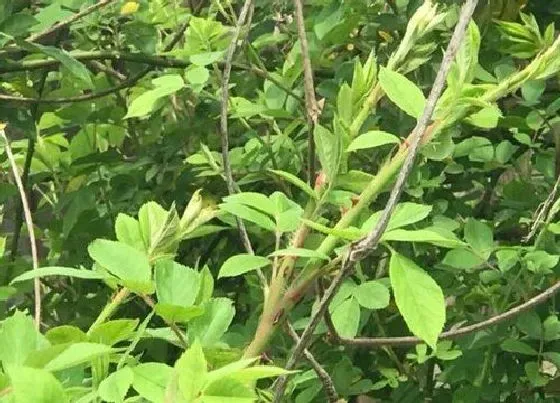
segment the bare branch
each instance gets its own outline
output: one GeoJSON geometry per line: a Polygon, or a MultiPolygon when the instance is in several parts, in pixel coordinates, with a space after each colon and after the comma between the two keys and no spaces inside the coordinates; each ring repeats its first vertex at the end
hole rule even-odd
{"type": "Polygon", "coordinates": [[[315,95],[313,72],[309,53],[309,49],[306,35],[305,24],[303,13],[303,6],[301,0],[293,0],[295,11],[295,18],[298,32],[298,36],[301,48],[303,66],[304,82],[304,90],[306,107],[306,111],[308,127],[308,181],[312,186],[315,176],[315,146],[313,134],[315,125],[316,125],[319,113],[318,107],[315,95]]]}
{"type": "MultiPolygon", "coordinates": [[[[305,349],[303,353],[305,357],[309,362],[316,373],[322,384],[328,399],[328,403],[336,403],[339,398],[335,388],[332,380],[330,376],[317,360],[314,357],[309,350],[305,349]]],[[[287,331],[291,338],[297,343],[299,343],[300,339],[292,325],[288,322],[286,322],[287,331]]]]}
{"type": "MultiPolygon", "coordinates": [[[[34,226],[31,212],[25,190],[10,144],[5,132],[5,124],[0,123],[0,135],[3,139],[5,143],[4,147],[10,164],[15,181],[19,191],[25,219],[30,239],[32,260],[33,270],[39,269],[36,241],[34,230],[34,226]]],[[[35,326],[38,331],[40,329],[42,304],[41,295],[41,284],[39,278],[34,278],[34,316],[35,326]]]]}
{"type": "Polygon", "coordinates": [[[57,23],[43,31],[33,34],[26,38],[26,41],[30,42],[34,42],[60,29],[69,25],[85,16],[90,14],[99,9],[116,1],[117,0],[100,0],[99,2],[86,8],[64,20],[57,23]]]}
{"type": "MultiPolygon", "coordinates": [[[[478,0],[466,0],[460,14],[459,19],[445,53],[423,112],[411,134],[411,139],[408,153],[390,195],[386,206],[375,228],[364,238],[352,244],[337,275],[326,291],[317,309],[312,315],[309,323],[302,334],[300,341],[295,347],[285,369],[292,369],[309,343],[317,325],[323,316],[330,302],[338,290],[344,279],[352,270],[355,264],[376,249],[379,241],[386,228],[404,187],[409,174],[412,169],[421,140],[428,125],[438,100],[442,93],[446,78],[456,53],[463,40],[469,22],[478,0]]],[[[275,398],[279,399],[283,396],[286,384],[286,376],[278,380],[275,398]]]]}

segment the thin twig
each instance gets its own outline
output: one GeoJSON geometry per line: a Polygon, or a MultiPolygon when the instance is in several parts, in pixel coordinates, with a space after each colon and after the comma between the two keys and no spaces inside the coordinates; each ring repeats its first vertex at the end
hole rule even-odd
{"type": "Polygon", "coordinates": [[[548,215],[550,208],[556,197],[558,190],[560,186],[560,177],[559,175],[551,192],[545,201],[538,210],[537,214],[530,231],[528,235],[523,239],[523,242],[527,242],[531,240],[534,236],[543,221],[545,221],[545,217],[548,215]]]}
{"type": "Polygon", "coordinates": [[[93,60],[88,63],[89,66],[101,72],[103,72],[115,78],[120,81],[124,81],[128,78],[125,75],[118,71],[96,60],[93,60]]]}
{"type": "Polygon", "coordinates": [[[303,6],[301,0],[293,0],[295,11],[295,19],[297,27],[299,40],[301,48],[304,79],[304,89],[306,109],[306,114],[308,126],[308,181],[312,186],[315,178],[315,144],[313,134],[315,126],[317,122],[319,112],[315,95],[313,72],[309,53],[309,49],[306,35],[305,24],[303,13],[303,6]]]}
{"type": "MultiPolygon", "coordinates": [[[[305,357],[309,362],[316,373],[322,384],[328,399],[328,403],[336,403],[339,398],[335,388],[332,380],[327,372],[315,358],[309,350],[305,349],[303,353],[305,357]]],[[[288,333],[295,343],[299,343],[300,339],[297,333],[290,322],[286,322],[286,328],[288,333]]]]}
{"type": "MultiPolygon", "coordinates": [[[[221,150],[224,174],[229,195],[237,193],[238,189],[233,178],[231,163],[229,157],[228,109],[229,103],[229,82],[232,68],[233,58],[237,45],[241,30],[245,24],[249,26],[251,22],[252,13],[249,14],[252,4],[252,0],[245,0],[239,15],[233,37],[228,48],[224,67],[222,75],[222,92],[220,118],[220,124],[221,150]]],[[[250,255],[254,253],[245,224],[240,218],[236,217],[236,221],[240,236],[245,249],[250,255]]],[[[262,286],[266,288],[267,280],[261,270],[256,270],[262,286]]]]}
{"type": "Polygon", "coordinates": [[[90,14],[99,9],[116,1],[117,0],[100,0],[99,2],[86,8],[75,14],[66,19],[55,24],[41,32],[33,34],[26,38],[26,41],[31,42],[35,42],[40,39],[60,29],[69,25],[85,16],[90,14]]]}
{"type": "MultiPolygon", "coordinates": [[[[428,125],[438,100],[443,90],[446,78],[456,53],[463,40],[469,22],[478,0],[467,0],[461,11],[459,19],[445,53],[423,112],[410,136],[410,144],[408,153],[390,195],[384,210],[375,228],[364,238],[352,244],[337,275],[326,291],[317,309],[312,315],[310,320],[286,365],[286,369],[292,369],[309,343],[317,325],[323,316],[330,302],[340,287],[344,279],[352,270],[356,262],[362,259],[375,250],[382,235],[387,227],[389,220],[402,192],[409,174],[413,166],[420,142],[428,125]]],[[[279,402],[284,393],[287,380],[285,376],[278,379],[275,395],[275,401],[279,402]]]]}
{"type": "MultiPolygon", "coordinates": [[[[3,139],[5,143],[4,147],[13,173],[14,179],[17,185],[19,191],[25,219],[29,235],[31,250],[33,269],[35,270],[39,268],[36,241],[34,230],[34,226],[31,211],[28,202],[24,186],[8,139],[5,132],[5,125],[0,122],[0,135],[3,139]]],[[[36,330],[39,330],[41,322],[41,307],[42,303],[41,296],[41,284],[39,278],[34,278],[34,317],[36,330]]]]}

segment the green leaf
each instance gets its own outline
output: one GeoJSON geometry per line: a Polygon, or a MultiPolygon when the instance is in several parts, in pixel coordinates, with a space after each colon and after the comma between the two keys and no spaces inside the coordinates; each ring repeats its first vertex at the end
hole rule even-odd
{"type": "Polygon", "coordinates": [[[168,322],[173,323],[183,323],[188,322],[192,319],[201,315],[204,313],[204,309],[199,306],[183,306],[164,303],[158,302],[155,306],[155,312],[164,319],[168,322]]]}
{"type": "Polygon", "coordinates": [[[144,293],[151,288],[151,268],[147,256],[133,247],[123,243],[101,239],[98,239],[89,244],[88,251],[91,257],[100,265],[119,278],[127,281],[131,285],[130,289],[144,293]]]}
{"type": "Polygon", "coordinates": [[[270,231],[274,231],[276,226],[274,222],[266,215],[258,211],[248,207],[242,204],[230,203],[223,203],[219,205],[220,209],[236,216],[244,220],[249,221],[254,223],[260,227],[270,231]]]}
{"type": "Polygon", "coordinates": [[[351,297],[342,302],[342,303],[333,309],[332,316],[332,320],[335,327],[340,336],[348,338],[352,338],[356,336],[358,330],[360,318],[360,306],[358,302],[355,298],[351,297]]]}
{"type": "Polygon", "coordinates": [[[276,207],[271,199],[265,195],[260,193],[252,192],[244,192],[230,195],[224,198],[224,202],[228,203],[243,204],[268,214],[273,215],[276,213],[276,207]]]}
{"type": "Polygon", "coordinates": [[[271,261],[266,257],[244,254],[230,257],[222,266],[219,271],[218,278],[227,277],[233,277],[267,266],[271,264],[271,261]]]}
{"type": "Polygon", "coordinates": [[[309,258],[325,260],[330,260],[328,256],[316,250],[313,250],[301,248],[289,248],[285,249],[281,249],[273,252],[268,256],[288,256],[309,258]]]}
{"type": "Polygon", "coordinates": [[[224,56],[225,51],[216,51],[214,52],[207,52],[196,54],[190,55],[190,62],[195,65],[201,66],[205,66],[220,61],[224,56]]]}
{"type": "Polygon", "coordinates": [[[317,195],[313,189],[306,183],[291,173],[279,170],[275,170],[269,169],[269,171],[283,178],[300,189],[302,190],[314,199],[317,199],[317,195]]]}
{"type": "Polygon", "coordinates": [[[49,344],[35,328],[32,318],[17,310],[12,316],[4,320],[0,329],[0,360],[5,369],[8,366],[22,365],[33,352],[43,347],[47,347],[49,344]]]}
{"type": "Polygon", "coordinates": [[[78,342],[83,342],[87,341],[87,335],[82,330],[75,326],[66,325],[62,325],[49,329],[45,334],[46,339],[53,345],[78,342]]]}
{"type": "Polygon", "coordinates": [[[492,229],[487,225],[479,221],[469,218],[465,225],[464,233],[465,239],[473,248],[477,252],[487,260],[493,249],[494,242],[492,229]]]}
{"type": "Polygon", "coordinates": [[[382,241],[420,242],[435,244],[433,245],[449,248],[455,248],[467,245],[458,239],[453,232],[437,227],[424,228],[426,229],[414,230],[396,229],[384,233],[382,237],[382,241]]]}
{"type": "Polygon", "coordinates": [[[154,270],[155,274],[156,290],[158,301],[162,303],[185,307],[193,305],[197,296],[200,284],[200,277],[199,272],[170,260],[161,260],[156,263],[154,270]]]}
{"type": "Polygon", "coordinates": [[[86,279],[103,279],[107,277],[105,274],[89,270],[64,267],[58,267],[55,266],[51,267],[43,267],[28,271],[18,276],[11,281],[11,284],[37,278],[49,276],[63,276],[86,279]]]}
{"type": "Polygon", "coordinates": [[[188,402],[193,401],[200,393],[206,381],[207,369],[207,364],[201,345],[196,339],[189,349],[184,352],[175,364],[175,368],[178,374],[178,383],[184,399],[188,402]]]}
{"type": "Polygon", "coordinates": [[[445,265],[460,269],[468,270],[473,269],[482,265],[486,261],[469,249],[463,248],[457,248],[459,249],[454,249],[447,252],[442,262],[445,265]]]}
{"type": "Polygon", "coordinates": [[[502,350],[513,353],[516,353],[528,355],[538,355],[538,351],[526,343],[519,340],[510,338],[503,341],[500,346],[502,350]]]}
{"type": "Polygon", "coordinates": [[[178,91],[184,88],[185,84],[181,76],[177,74],[171,74],[169,75],[161,76],[151,81],[155,87],[155,88],[145,92],[133,100],[129,105],[127,113],[124,118],[125,119],[136,117],[144,117],[159,108],[158,101],[163,98],[173,94],[178,91]]]}
{"type": "Polygon", "coordinates": [[[156,403],[163,403],[165,398],[165,391],[173,373],[173,369],[164,363],[148,362],[150,363],[142,363],[134,367],[133,370],[134,375],[132,385],[138,394],[148,401],[156,403]]]}
{"type": "Polygon", "coordinates": [[[208,69],[202,66],[192,66],[186,70],[185,77],[189,83],[199,86],[205,84],[208,80],[210,76],[208,69]]]}
{"type": "Polygon", "coordinates": [[[443,293],[438,284],[422,269],[410,260],[392,250],[389,269],[391,282],[397,306],[412,333],[426,342],[430,346],[435,349],[438,337],[442,330],[445,322],[445,303],[443,293]]]}
{"type": "Polygon", "coordinates": [[[465,119],[469,123],[475,126],[486,129],[491,129],[497,127],[499,120],[502,116],[500,109],[496,106],[491,106],[482,109],[465,119]]]}
{"type": "Polygon", "coordinates": [[[18,403],[64,403],[69,401],[60,382],[52,374],[47,371],[40,369],[21,367],[10,367],[8,373],[11,379],[11,383],[13,400],[9,400],[18,403]]]}
{"type": "Polygon", "coordinates": [[[84,64],[73,58],[71,54],[63,50],[48,46],[44,46],[39,44],[21,41],[19,41],[20,46],[29,51],[36,52],[40,52],[60,62],[68,71],[75,78],[88,88],[94,88],[89,71],[84,64]]]}
{"type": "Polygon", "coordinates": [[[198,305],[207,302],[211,297],[213,293],[214,287],[214,280],[209,268],[206,265],[200,272],[200,285],[197,297],[195,301],[195,305],[198,305]]]}
{"type": "Polygon", "coordinates": [[[137,319],[118,319],[102,323],[92,328],[90,332],[88,332],[88,339],[90,342],[104,344],[110,346],[112,346],[122,341],[131,339],[135,332],[136,327],[138,326],[139,320],[137,319]]]}
{"type": "Polygon", "coordinates": [[[388,144],[400,144],[400,139],[396,136],[387,132],[378,130],[373,130],[361,135],[354,139],[348,147],[347,152],[355,151],[355,150],[371,148],[382,146],[388,144]]]}
{"type": "Polygon", "coordinates": [[[98,391],[99,397],[107,402],[122,402],[124,399],[133,381],[134,373],[129,367],[125,367],[112,373],[99,384],[98,391]]]}
{"type": "Polygon", "coordinates": [[[348,228],[342,229],[330,228],[318,223],[302,218],[300,221],[309,227],[323,233],[328,235],[332,235],[346,240],[354,241],[362,238],[366,231],[362,231],[356,228],[348,228]]]}
{"type": "Polygon", "coordinates": [[[141,251],[146,252],[147,250],[145,247],[140,228],[139,221],[123,213],[119,213],[116,219],[115,224],[115,228],[116,236],[118,241],[129,245],[141,251]]]}
{"type": "Polygon", "coordinates": [[[210,347],[218,342],[227,330],[235,314],[235,310],[232,304],[232,301],[226,298],[216,298],[209,301],[203,305],[204,310],[204,314],[195,318],[189,323],[188,334],[188,339],[191,340],[199,339],[203,346],[210,347]]]}
{"type": "Polygon", "coordinates": [[[225,378],[228,378],[253,364],[257,359],[255,358],[249,358],[247,359],[242,359],[235,361],[229,363],[219,368],[212,371],[207,374],[207,382],[209,383],[221,380],[225,378]]]}
{"type": "MultiPolygon", "coordinates": [[[[408,202],[404,202],[397,205],[391,217],[386,230],[389,231],[409,225],[420,221],[427,217],[432,210],[432,206],[408,202]]],[[[382,211],[378,211],[365,221],[361,228],[364,233],[368,233],[374,228],[382,213],[382,211]]]]}
{"type": "Polygon", "coordinates": [[[389,304],[390,294],[387,286],[378,281],[368,281],[361,284],[353,290],[353,295],[357,300],[360,306],[373,310],[386,308],[389,304]]]}
{"type": "Polygon", "coordinates": [[[496,252],[496,257],[498,260],[498,267],[502,272],[506,272],[516,265],[519,260],[520,256],[519,255],[519,251],[514,249],[503,249],[496,252]]]}
{"type": "Polygon", "coordinates": [[[255,401],[257,396],[253,390],[240,381],[230,378],[224,378],[211,383],[204,389],[203,398],[204,403],[251,403],[255,401]]]}
{"type": "Polygon", "coordinates": [[[379,83],[389,99],[397,105],[401,109],[410,116],[415,118],[419,118],[424,109],[426,101],[422,92],[414,83],[401,74],[381,66],[378,77],[379,83]]]}
{"type": "Polygon", "coordinates": [[[323,170],[329,183],[333,183],[339,171],[342,155],[342,139],[337,135],[332,133],[327,129],[317,123],[314,130],[314,138],[317,154],[323,170]]]}
{"type": "Polygon", "coordinates": [[[97,357],[110,353],[113,351],[111,347],[103,344],[82,342],[83,343],[76,343],[71,345],[59,355],[45,365],[45,369],[53,372],[58,371],[76,366],[90,361],[97,357]]]}
{"type": "Polygon", "coordinates": [[[540,387],[544,386],[549,383],[549,378],[541,374],[539,367],[539,363],[535,362],[527,362],[524,367],[527,377],[531,384],[535,387],[540,387]]]}

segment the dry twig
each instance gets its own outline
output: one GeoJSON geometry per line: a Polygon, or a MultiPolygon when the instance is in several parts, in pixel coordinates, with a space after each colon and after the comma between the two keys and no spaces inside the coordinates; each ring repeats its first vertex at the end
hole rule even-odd
{"type": "MultiPolygon", "coordinates": [[[[309,362],[323,385],[329,403],[336,403],[339,399],[333,382],[330,376],[317,360],[314,357],[309,350],[305,349],[303,353],[305,357],[309,362]]],[[[297,333],[293,327],[289,322],[286,322],[287,331],[290,336],[296,343],[300,343],[300,339],[297,333]]]]}
{"type": "Polygon", "coordinates": [[[33,34],[26,38],[26,41],[30,42],[34,42],[62,28],[70,25],[76,21],[86,16],[107,5],[116,1],[117,0],[100,0],[99,2],[90,6],[71,16],[66,19],[55,24],[41,32],[33,34]]]}

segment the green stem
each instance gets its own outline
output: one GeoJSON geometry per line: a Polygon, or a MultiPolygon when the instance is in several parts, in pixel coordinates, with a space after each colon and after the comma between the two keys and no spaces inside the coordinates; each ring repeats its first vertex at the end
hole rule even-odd
{"type": "Polygon", "coordinates": [[[127,298],[130,293],[130,290],[126,288],[122,288],[122,289],[118,291],[104,308],[99,315],[95,321],[90,327],[87,333],[89,334],[97,327],[108,320],[114,313],[123,301],[127,298]]]}
{"type": "MultiPolygon", "coordinates": [[[[280,299],[276,299],[266,306],[254,338],[244,353],[245,358],[258,356],[266,346],[281,321],[299,301],[306,291],[317,277],[323,274],[322,265],[315,261],[307,265],[280,299]]],[[[334,229],[345,229],[355,221],[370,205],[396,175],[405,159],[408,149],[406,141],[399,149],[397,153],[388,163],[383,166],[361,194],[358,203],[344,215],[336,225],[334,229]]],[[[517,90],[525,81],[539,74],[539,67],[552,63],[560,46],[560,36],[549,49],[538,56],[524,69],[512,75],[480,98],[487,102],[493,102],[513,91],[517,90]]],[[[422,141],[425,144],[435,139],[441,133],[443,129],[453,125],[465,117],[473,110],[469,107],[457,107],[454,111],[449,113],[444,119],[433,123],[422,141]]],[[[322,253],[327,255],[331,254],[338,241],[337,237],[329,235],[324,240],[317,250],[322,253]]],[[[555,68],[560,71],[560,63],[555,68]]],[[[363,110],[367,109],[368,113],[371,107],[365,108],[365,104],[363,110]]],[[[280,284],[284,287],[284,278],[280,284]]]]}

